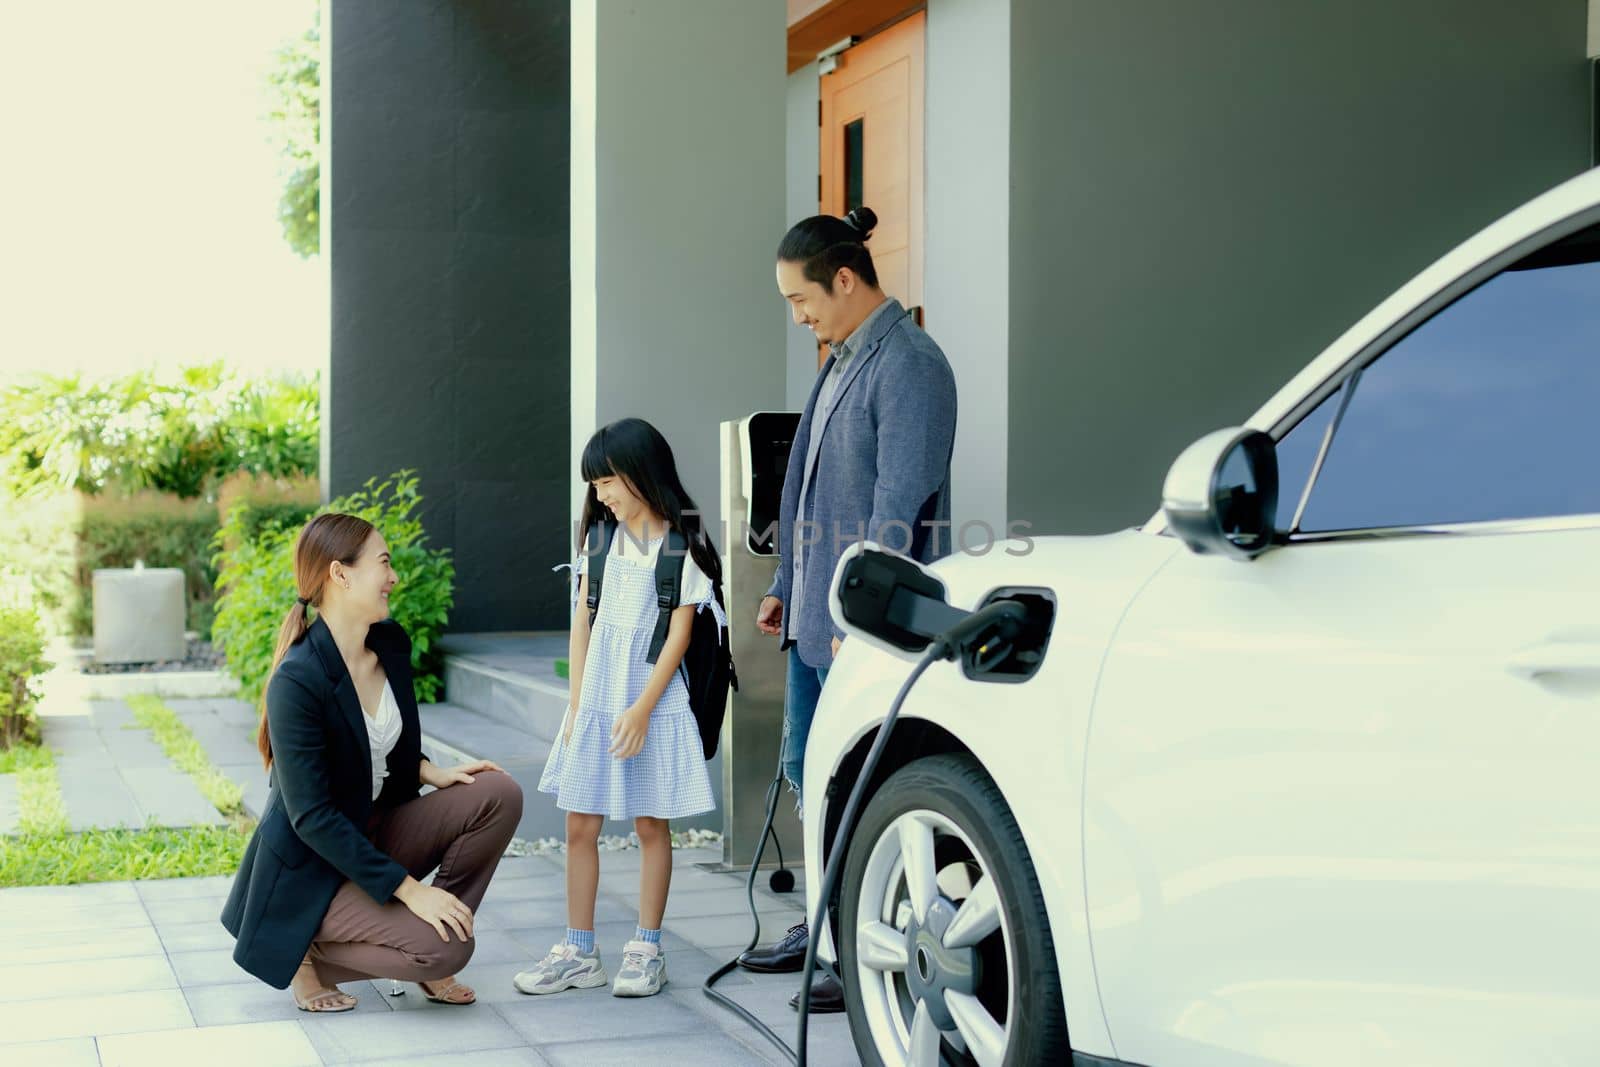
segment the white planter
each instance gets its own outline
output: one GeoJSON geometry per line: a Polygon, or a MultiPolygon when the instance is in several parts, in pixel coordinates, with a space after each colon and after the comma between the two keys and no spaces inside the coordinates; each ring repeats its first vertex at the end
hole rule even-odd
{"type": "Polygon", "coordinates": [[[94,656],[97,663],[136,663],[184,659],[185,588],[183,571],[169,568],[97,569],[93,576],[93,610],[94,656]]]}

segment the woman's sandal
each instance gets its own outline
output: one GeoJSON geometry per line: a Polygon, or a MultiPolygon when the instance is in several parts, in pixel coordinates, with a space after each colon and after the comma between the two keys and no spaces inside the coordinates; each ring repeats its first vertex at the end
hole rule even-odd
{"type": "MultiPolygon", "coordinates": [[[[291,992],[292,999],[299,1010],[310,1013],[340,1013],[353,1010],[357,1005],[359,999],[334,987],[323,986],[304,998],[291,992]]],[[[302,962],[301,968],[311,967],[310,962],[302,962]]]]}
{"type": "Polygon", "coordinates": [[[449,982],[436,992],[430,989],[430,983],[421,982],[417,983],[427,1000],[439,1003],[455,1005],[467,1005],[475,1002],[476,995],[473,989],[458,982],[452,977],[443,981],[449,982]]]}

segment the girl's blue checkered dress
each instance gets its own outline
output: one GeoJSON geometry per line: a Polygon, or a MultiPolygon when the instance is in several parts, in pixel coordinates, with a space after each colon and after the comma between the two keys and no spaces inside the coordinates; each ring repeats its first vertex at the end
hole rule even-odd
{"type": "MultiPolygon", "coordinates": [[[[654,667],[645,661],[658,614],[654,569],[663,539],[651,540],[644,551],[620,531],[606,565],[603,589],[583,668],[581,701],[569,743],[558,737],[539,782],[540,791],[553,794],[560,809],[629,821],[635,817],[679,818],[711,811],[714,806],[701,740],[680,672],[675,675],[653,711],[644,747],[636,757],[623,762],[610,755],[612,725],[642,692],[654,667]]],[[[713,611],[725,635],[727,623],[713,597],[710,583],[691,558],[685,560],[680,603],[713,611]]],[[[573,580],[585,570],[580,556],[573,580]]]]}

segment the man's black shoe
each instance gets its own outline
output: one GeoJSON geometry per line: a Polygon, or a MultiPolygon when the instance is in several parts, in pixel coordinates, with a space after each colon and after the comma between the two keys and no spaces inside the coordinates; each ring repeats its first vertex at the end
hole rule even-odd
{"type": "MultiPolygon", "coordinates": [[[[845,1012],[844,993],[842,986],[832,975],[825,973],[818,973],[812,982],[809,1010],[811,1014],[826,1014],[845,1012]]],[[[790,1007],[794,1010],[799,1011],[800,994],[796,992],[790,999],[790,1007]]]]}
{"type": "Polygon", "coordinates": [[[791,927],[783,938],[775,945],[769,948],[757,948],[741,954],[737,962],[742,968],[759,973],[788,973],[799,972],[803,965],[808,945],[808,926],[804,921],[791,927]]]}

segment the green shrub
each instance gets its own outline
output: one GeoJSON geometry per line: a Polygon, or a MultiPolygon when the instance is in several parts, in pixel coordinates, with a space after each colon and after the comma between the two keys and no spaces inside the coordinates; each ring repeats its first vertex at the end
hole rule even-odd
{"type": "Polygon", "coordinates": [[[38,697],[33,683],[51,666],[44,658],[44,641],[36,613],[29,607],[9,607],[0,605],[0,750],[8,750],[14,745],[38,742],[38,723],[34,712],[38,697]]]}
{"type": "Polygon", "coordinates": [[[229,540],[222,548],[227,552],[244,541],[254,540],[269,526],[298,528],[316,513],[320,505],[320,487],[316,479],[307,476],[285,477],[240,471],[230,476],[219,485],[216,495],[219,520],[224,523],[235,508],[244,507],[243,521],[234,529],[238,540],[229,540]]]}
{"type": "MultiPolygon", "coordinates": [[[[244,535],[252,521],[246,505],[233,508],[215,538],[218,594],[212,638],[225,653],[229,673],[240,682],[242,698],[257,702],[267,680],[279,630],[296,597],[292,558],[300,527],[258,523],[254,537],[244,535]]],[[[427,702],[438,698],[442,686],[435,644],[446,624],[453,601],[454,564],[447,549],[430,549],[416,511],[422,500],[412,471],[401,471],[382,483],[370,478],[362,490],[331,502],[318,512],[344,512],[359,515],[375,525],[387,541],[399,580],[389,600],[391,614],[410,634],[417,700],[427,702]]]]}
{"type": "Polygon", "coordinates": [[[36,376],[0,391],[0,483],[15,496],[70,489],[92,495],[108,490],[167,492],[190,500],[210,493],[219,480],[239,469],[281,478],[316,473],[319,457],[320,388],[316,379],[291,376],[242,381],[220,363],[188,367],[169,379],[140,372],[101,382],[76,376],[36,376]]]}
{"type": "Polygon", "coordinates": [[[20,577],[30,589],[32,602],[50,633],[68,633],[67,620],[77,599],[77,528],[82,512],[82,498],[74,494],[57,494],[13,501],[0,494],[0,564],[20,577]]]}
{"type": "Polygon", "coordinates": [[[143,493],[130,497],[60,494],[9,501],[0,510],[0,558],[30,581],[38,609],[52,631],[79,636],[91,635],[93,618],[92,582],[95,569],[129,567],[142,560],[147,567],[175,567],[185,572],[186,627],[206,637],[209,633],[216,575],[210,545],[220,524],[214,507],[201,501],[186,501],[163,494],[143,493]]]}

